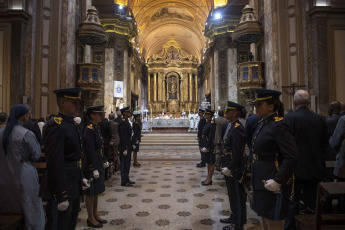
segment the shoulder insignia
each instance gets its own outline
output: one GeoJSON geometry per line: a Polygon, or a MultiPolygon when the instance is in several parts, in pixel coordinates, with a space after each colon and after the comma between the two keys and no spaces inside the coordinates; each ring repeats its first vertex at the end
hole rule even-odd
{"type": "Polygon", "coordinates": [[[125,121],[127,119],[123,118],[122,121],[125,121]]]}
{"type": "Polygon", "coordinates": [[[240,124],[236,122],[235,124],[235,128],[239,127],[240,125],[240,124]]]}
{"type": "Polygon", "coordinates": [[[93,129],[93,125],[91,123],[89,126],[86,127],[92,130],[93,129]]]}
{"type": "Polygon", "coordinates": [[[281,117],[274,117],[275,122],[278,122],[283,120],[285,118],[281,117]]]}
{"type": "Polygon", "coordinates": [[[60,117],[54,117],[54,119],[55,123],[60,124],[61,124],[61,123],[63,119],[60,117]]]}
{"type": "Polygon", "coordinates": [[[258,123],[260,123],[264,120],[262,118],[258,123]]]}
{"type": "Polygon", "coordinates": [[[215,121],[211,121],[211,124],[215,123],[213,122],[215,121]]]}

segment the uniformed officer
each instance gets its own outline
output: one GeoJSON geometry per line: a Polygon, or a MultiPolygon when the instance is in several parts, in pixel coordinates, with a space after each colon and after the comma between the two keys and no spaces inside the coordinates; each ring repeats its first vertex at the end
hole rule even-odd
{"type": "Polygon", "coordinates": [[[222,229],[226,230],[241,230],[246,222],[246,195],[244,187],[242,183],[243,176],[245,171],[246,157],[244,153],[246,141],[245,130],[242,124],[239,120],[239,116],[243,118],[245,114],[244,107],[231,101],[227,101],[226,118],[231,123],[231,127],[227,131],[224,136],[223,153],[224,155],[222,163],[222,172],[225,176],[229,198],[230,205],[232,213],[229,219],[221,219],[221,222],[232,223],[222,229]]]}
{"type": "MultiPolygon", "coordinates": [[[[198,114],[200,118],[198,125],[198,132],[197,137],[200,151],[201,150],[202,146],[202,132],[204,127],[206,123],[206,119],[204,117],[205,110],[203,109],[199,109],[198,114]]],[[[201,158],[201,162],[197,164],[197,167],[205,167],[204,153],[200,152],[201,158]]]]}
{"type": "Polygon", "coordinates": [[[99,127],[99,123],[102,122],[104,112],[103,110],[104,106],[92,106],[86,108],[86,117],[85,121],[86,127],[84,128],[82,140],[83,145],[83,149],[86,159],[82,162],[85,162],[83,166],[84,174],[90,183],[90,188],[84,191],[85,197],[85,202],[88,215],[87,226],[97,228],[103,227],[103,223],[104,224],[108,222],[99,216],[97,211],[98,203],[98,195],[105,191],[105,186],[104,182],[105,178],[105,168],[109,167],[109,164],[103,152],[104,142],[101,131],[99,127]]]}
{"type": "Polygon", "coordinates": [[[288,210],[289,198],[291,194],[291,184],[293,183],[292,174],[295,168],[297,161],[297,149],[295,141],[291,131],[287,123],[283,120],[284,111],[284,107],[282,103],[279,99],[280,92],[272,90],[259,89],[255,90],[256,96],[255,101],[255,105],[257,116],[261,118],[252,140],[252,147],[254,162],[252,168],[253,202],[253,209],[262,219],[262,229],[284,229],[284,220],[288,214],[288,210]]]}
{"type": "Polygon", "coordinates": [[[134,111],[133,114],[134,118],[133,127],[132,125],[133,134],[132,138],[133,148],[133,166],[139,167],[142,165],[138,163],[137,158],[137,154],[139,151],[139,147],[141,140],[141,127],[140,123],[141,119],[141,115],[139,111],[134,111]]]}
{"type": "Polygon", "coordinates": [[[132,149],[132,128],[128,120],[129,117],[131,117],[131,111],[129,106],[125,107],[120,110],[122,114],[123,117],[121,122],[119,125],[119,129],[120,141],[119,148],[121,163],[121,186],[132,187],[135,182],[131,181],[129,178],[130,165],[131,161],[132,149]]]}
{"type": "Polygon", "coordinates": [[[57,97],[57,102],[59,109],[59,114],[55,117],[49,120],[45,128],[44,143],[44,148],[47,165],[46,168],[46,175],[42,183],[41,190],[42,197],[48,200],[46,212],[47,218],[45,229],[75,229],[80,205],[80,199],[83,185],[83,190],[89,186],[86,179],[82,179],[81,162],[82,151],[80,134],[78,129],[73,121],[74,116],[78,115],[80,107],[80,103],[82,88],[70,88],[68,89],[62,89],[53,91],[57,97]]]}
{"type": "Polygon", "coordinates": [[[215,123],[213,119],[214,111],[210,110],[211,109],[206,109],[205,111],[205,115],[206,123],[203,129],[202,134],[202,141],[203,143],[201,152],[204,153],[205,163],[207,164],[207,168],[208,174],[206,180],[200,183],[204,186],[212,185],[212,178],[214,171],[215,158],[214,149],[214,142],[216,127],[215,123]]]}

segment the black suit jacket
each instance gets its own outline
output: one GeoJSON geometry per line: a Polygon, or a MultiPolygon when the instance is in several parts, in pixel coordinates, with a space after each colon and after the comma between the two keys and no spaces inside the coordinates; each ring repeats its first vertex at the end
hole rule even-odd
{"type": "Polygon", "coordinates": [[[327,146],[328,141],[327,136],[327,130],[326,121],[324,117],[315,113],[311,111],[306,107],[301,107],[295,111],[285,116],[285,120],[290,126],[294,136],[296,143],[298,151],[298,162],[295,170],[295,174],[297,179],[321,179],[325,165],[324,156],[327,146]]]}

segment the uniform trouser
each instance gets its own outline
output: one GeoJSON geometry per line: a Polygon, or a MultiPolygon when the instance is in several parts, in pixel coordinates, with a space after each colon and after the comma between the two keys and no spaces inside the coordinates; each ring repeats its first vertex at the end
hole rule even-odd
{"type": "Polygon", "coordinates": [[[132,151],[127,151],[127,155],[123,155],[123,153],[121,153],[121,184],[123,184],[127,183],[129,179],[129,175],[131,159],[132,151]]]}
{"type": "Polygon", "coordinates": [[[318,184],[321,180],[314,179],[312,180],[296,180],[294,186],[294,195],[293,200],[295,201],[290,201],[289,204],[289,211],[288,216],[285,220],[284,229],[287,230],[297,230],[294,216],[299,214],[299,210],[298,203],[301,199],[305,205],[313,210],[315,210],[316,205],[317,189],[318,184]],[[303,190],[303,195],[302,193],[303,190]]]}
{"type": "Polygon", "coordinates": [[[67,200],[69,201],[69,205],[67,210],[63,211],[58,211],[57,206],[57,202],[54,200],[49,200],[47,203],[46,211],[47,221],[45,226],[45,230],[58,230],[62,229],[67,230],[74,230],[76,227],[78,215],[80,207],[80,198],[79,198],[72,200],[67,200]]]}
{"type": "Polygon", "coordinates": [[[230,217],[232,223],[238,226],[242,226],[247,223],[246,222],[247,217],[246,208],[246,195],[245,190],[243,184],[239,183],[237,179],[230,177],[225,176],[229,199],[231,210],[232,213],[230,217]]]}

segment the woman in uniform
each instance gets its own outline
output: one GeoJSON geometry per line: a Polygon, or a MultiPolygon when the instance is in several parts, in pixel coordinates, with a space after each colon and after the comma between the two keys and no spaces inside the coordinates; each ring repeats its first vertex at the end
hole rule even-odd
{"type": "Polygon", "coordinates": [[[200,183],[204,186],[212,185],[212,178],[214,171],[215,158],[214,149],[214,140],[216,128],[215,122],[213,120],[214,111],[207,109],[205,110],[205,114],[204,116],[206,120],[206,123],[203,129],[202,133],[202,137],[203,147],[201,151],[205,154],[205,162],[207,165],[208,174],[206,180],[200,183]]]}
{"type": "Polygon", "coordinates": [[[82,141],[84,154],[85,154],[85,159],[83,162],[83,166],[85,177],[89,180],[90,188],[84,191],[85,197],[85,202],[87,210],[88,215],[87,224],[88,227],[101,228],[107,221],[103,219],[99,216],[97,212],[98,200],[98,195],[105,191],[104,178],[104,168],[109,167],[109,164],[105,157],[103,153],[103,140],[101,132],[97,124],[102,121],[103,110],[103,106],[93,106],[86,108],[86,114],[85,121],[86,127],[84,128],[82,141]]]}
{"type": "Polygon", "coordinates": [[[140,123],[141,119],[141,116],[139,111],[135,111],[133,112],[134,120],[132,127],[133,133],[132,139],[133,147],[133,166],[138,167],[142,166],[138,163],[137,158],[137,154],[139,151],[139,147],[141,140],[141,127],[140,123]]]}
{"type": "Polygon", "coordinates": [[[262,219],[262,229],[275,230],[284,229],[284,220],[287,216],[288,210],[289,199],[292,194],[293,174],[297,161],[297,148],[294,138],[288,125],[283,119],[284,111],[284,107],[282,103],[279,99],[281,92],[271,90],[259,89],[255,90],[256,96],[255,101],[255,105],[257,116],[261,118],[252,139],[252,147],[254,162],[252,168],[253,200],[253,209],[262,219]]]}

